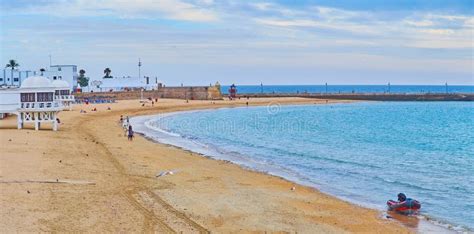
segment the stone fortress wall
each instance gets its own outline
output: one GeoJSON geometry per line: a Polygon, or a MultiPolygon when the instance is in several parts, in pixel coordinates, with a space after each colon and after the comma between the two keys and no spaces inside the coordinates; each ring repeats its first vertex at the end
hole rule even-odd
{"type": "MultiPolygon", "coordinates": [[[[222,99],[221,89],[219,85],[215,86],[196,86],[174,87],[160,87],[156,90],[147,91],[143,91],[143,99],[152,98],[172,98],[177,99],[200,100],[217,100],[222,99]]],[[[118,100],[137,99],[141,98],[141,90],[131,90],[129,91],[101,92],[74,93],[76,99],[84,99],[105,98],[118,100]]]]}

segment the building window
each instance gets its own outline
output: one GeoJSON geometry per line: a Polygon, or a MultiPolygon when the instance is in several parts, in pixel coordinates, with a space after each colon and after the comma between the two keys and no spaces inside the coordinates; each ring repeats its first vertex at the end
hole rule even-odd
{"type": "Polygon", "coordinates": [[[37,96],[38,102],[48,102],[53,101],[53,92],[39,92],[38,94],[37,92],[37,96]]]}
{"type": "Polygon", "coordinates": [[[58,78],[55,76],[53,76],[53,80],[56,80],[58,78]]]}
{"type": "Polygon", "coordinates": [[[21,93],[21,102],[35,102],[35,93],[21,93]]]}
{"type": "Polygon", "coordinates": [[[58,71],[61,71],[61,67],[58,67],[58,71]]]}
{"type": "Polygon", "coordinates": [[[62,80],[62,76],[58,76],[59,79],[62,80]]]}
{"type": "Polygon", "coordinates": [[[14,78],[14,82],[18,82],[19,80],[19,78],[14,78]]]}
{"type": "Polygon", "coordinates": [[[71,91],[67,90],[60,90],[60,94],[63,95],[69,95],[69,92],[71,91]]]}
{"type": "Polygon", "coordinates": [[[60,91],[59,90],[55,90],[55,94],[56,96],[60,95],[60,91]]]}
{"type": "Polygon", "coordinates": [[[0,81],[3,81],[3,78],[0,78],[0,81]]]}

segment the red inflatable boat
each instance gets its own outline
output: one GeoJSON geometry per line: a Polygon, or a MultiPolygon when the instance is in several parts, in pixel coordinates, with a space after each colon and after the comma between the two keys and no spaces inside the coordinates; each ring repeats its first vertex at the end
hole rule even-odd
{"type": "Polygon", "coordinates": [[[421,207],[421,203],[416,200],[414,200],[409,198],[404,201],[400,202],[399,202],[391,200],[387,201],[387,203],[389,210],[396,211],[405,214],[414,214],[418,212],[421,207]]]}

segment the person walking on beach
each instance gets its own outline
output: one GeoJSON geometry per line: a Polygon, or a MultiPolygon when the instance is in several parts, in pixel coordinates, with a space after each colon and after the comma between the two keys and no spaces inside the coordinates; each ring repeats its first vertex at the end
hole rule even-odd
{"type": "Polygon", "coordinates": [[[129,125],[124,122],[122,125],[124,133],[124,137],[127,137],[128,135],[128,131],[129,125]]]}
{"type": "Polygon", "coordinates": [[[133,130],[131,125],[129,125],[128,128],[128,140],[131,141],[133,140],[134,134],[133,130]]]}
{"type": "Polygon", "coordinates": [[[122,125],[124,133],[124,137],[127,137],[129,132],[130,123],[129,122],[129,118],[127,115],[122,121],[122,125]]]}

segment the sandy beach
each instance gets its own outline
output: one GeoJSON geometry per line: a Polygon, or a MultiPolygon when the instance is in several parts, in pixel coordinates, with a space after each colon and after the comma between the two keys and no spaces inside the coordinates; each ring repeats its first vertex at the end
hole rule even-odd
{"type": "MultiPolygon", "coordinates": [[[[0,230],[7,232],[182,232],[290,232],[313,233],[368,232],[385,233],[408,233],[414,231],[395,221],[383,219],[380,212],[351,204],[320,192],[314,189],[298,185],[281,178],[247,170],[229,162],[211,159],[171,146],[155,143],[139,135],[132,141],[127,141],[119,124],[120,115],[142,115],[194,109],[243,106],[248,100],[224,101],[191,101],[187,104],[184,100],[160,99],[152,108],[149,102],[143,108],[137,99],[110,104],[75,105],[73,111],[60,112],[61,127],[58,132],[49,131],[49,126],[44,126],[45,130],[35,131],[29,126],[22,130],[16,130],[15,115],[0,122],[1,147],[0,160],[0,230]],[[176,170],[175,174],[156,178],[156,173],[168,170],[176,170]],[[90,112],[95,106],[98,112],[90,112]],[[87,113],[78,113],[83,108],[87,113]]],[[[250,99],[249,105],[326,103],[325,100],[294,98],[250,99]]]]}

